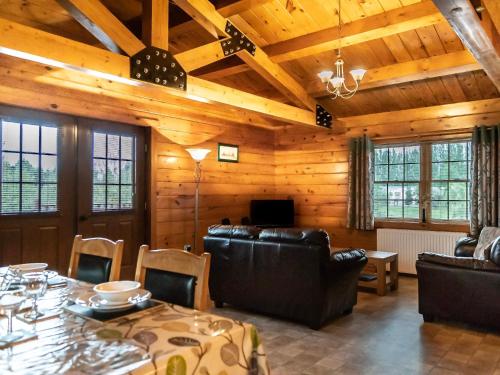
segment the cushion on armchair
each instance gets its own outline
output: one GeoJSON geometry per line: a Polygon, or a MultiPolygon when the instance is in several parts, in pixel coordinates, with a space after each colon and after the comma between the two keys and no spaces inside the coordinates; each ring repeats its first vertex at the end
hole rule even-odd
{"type": "Polygon", "coordinates": [[[487,260],[481,260],[469,257],[459,257],[433,253],[423,253],[418,255],[418,260],[441,265],[466,269],[475,270],[495,272],[500,272],[500,268],[496,264],[491,261],[487,260]]]}
{"type": "Polygon", "coordinates": [[[484,227],[481,231],[478,242],[474,254],[474,258],[482,260],[487,259],[491,248],[496,239],[500,236],[500,228],[496,227],[484,227]]]}

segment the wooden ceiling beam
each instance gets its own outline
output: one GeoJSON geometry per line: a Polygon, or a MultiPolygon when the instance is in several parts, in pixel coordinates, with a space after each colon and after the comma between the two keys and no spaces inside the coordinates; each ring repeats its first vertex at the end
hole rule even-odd
{"type": "MultiPolygon", "coordinates": [[[[266,53],[257,46],[253,55],[244,49],[238,56],[252,68],[294,103],[309,109],[315,111],[317,103],[302,87],[297,81],[280,66],[272,61],[266,53]]],[[[232,36],[225,30],[228,20],[220,14],[208,0],[175,0],[175,3],[195,20],[204,20],[200,23],[204,28],[207,20],[216,28],[217,32],[227,37],[232,36]]]]}
{"type": "Polygon", "coordinates": [[[137,88],[137,95],[154,99],[159,94],[167,96],[174,100],[180,99],[186,106],[194,102],[206,102],[219,105],[228,108],[235,108],[262,115],[281,121],[302,125],[316,127],[316,118],[314,112],[295,107],[197,78],[188,76],[188,84],[185,92],[129,79],[130,61],[128,57],[120,55],[95,47],[0,18],[0,53],[61,68],[75,70],[106,79],[123,83],[137,88]]]}
{"type": "Polygon", "coordinates": [[[496,48],[491,35],[485,30],[479,17],[471,3],[467,0],[433,0],[435,4],[446,18],[455,32],[464,44],[477,60],[496,87],[500,90],[500,55],[496,48]]]}
{"type": "MultiPolygon", "coordinates": [[[[415,81],[468,72],[472,71],[481,70],[481,66],[469,52],[465,50],[441,55],[384,66],[379,68],[369,69],[366,73],[358,90],[363,90],[415,81]]],[[[311,95],[315,97],[321,97],[328,96],[323,83],[318,80],[313,80],[306,88],[311,95]]]]}
{"type": "Polygon", "coordinates": [[[227,57],[224,53],[220,41],[216,41],[181,53],[176,54],[175,57],[187,73],[194,70],[204,66],[223,59],[227,57]]]}
{"type": "Polygon", "coordinates": [[[497,0],[482,0],[482,2],[486,9],[492,21],[495,26],[497,34],[498,33],[500,33],[500,2],[497,0]]]}
{"type": "Polygon", "coordinates": [[[116,52],[116,46],[123,50],[127,55],[132,56],[146,47],[118,18],[117,18],[98,0],[57,0],[76,20],[99,40],[108,48],[112,51],[116,52]]]}
{"type": "Polygon", "coordinates": [[[169,14],[169,0],[143,0],[142,31],[142,39],[144,44],[148,46],[152,46],[166,50],[168,50],[169,14]]]}

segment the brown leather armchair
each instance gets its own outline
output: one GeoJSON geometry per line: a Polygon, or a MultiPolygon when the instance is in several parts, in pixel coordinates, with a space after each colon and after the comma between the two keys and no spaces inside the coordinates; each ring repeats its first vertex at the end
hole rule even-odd
{"type": "Polygon", "coordinates": [[[418,279],[419,313],[423,315],[424,321],[429,322],[437,318],[497,329],[500,329],[500,320],[496,318],[500,315],[500,237],[495,241],[487,255],[485,261],[473,258],[474,251],[477,244],[477,239],[467,237],[458,240],[455,249],[455,256],[449,256],[431,253],[419,254],[416,264],[418,279]]]}

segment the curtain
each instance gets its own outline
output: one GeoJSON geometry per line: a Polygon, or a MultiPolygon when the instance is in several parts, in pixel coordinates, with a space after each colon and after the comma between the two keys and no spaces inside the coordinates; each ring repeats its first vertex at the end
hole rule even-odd
{"type": "Polygon", "coordinates": [[[348,209],[347,228],[366,230],[374,230],[373,198],[374,160],[374,149],[372,141],[366,136],[362,136],[364,137],[352,139],[349,145],[349,167],[348,190],[348,209]]]}
{"type": "Polygon", "coordinates": [[[472,139],[472,157],[470,189],[471,201],[471,207],[470,231],[473,236],[477,236],[483,227],[488,226],[500,227],[500,214],[499,210],[500,192],[499,186],[500,180],[500,126],[487,127],[483,126],[474,128],[472,139]]]}

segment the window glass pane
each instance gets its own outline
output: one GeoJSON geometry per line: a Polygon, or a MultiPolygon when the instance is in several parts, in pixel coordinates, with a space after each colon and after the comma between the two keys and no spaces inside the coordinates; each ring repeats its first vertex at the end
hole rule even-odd
{"type": "Polygon", "coordinates": [[[96,183],[102,183],[102,184],[106,183],[106,160],[104,159],[94,159],[93,164],[93,182],[96,183]]]}
{"type": "Polygon", "coordinates": [[[116,135],[108,135],[108,142],[107,147],[108,145],[107,156],[109,158],[118,159],[120,156],[120,137],[116,135]]]}
{"type": "Polygon", "coordinates": [[[93,185],[93,211],[105,211],[106,209],[106,186],[104,185],[93,185]]]}
{"type": "Polygon", "coordinates": [[[2,213],[14,213],[19,212],[20,208],[19,206],[20,202],[20,184],[16,183],[2,183],[1,202],[2,213]]]}
{"type": "Polygon", "coordinates": [[[39,153],[39,128],[41,127],[35,125],[23,124],[22,127],[22,152],[30,152],[39,153]]]}
{"type": "Polygon", "coordinates": [[[464,162],[450,162],[450,167],[449,165],[450,171],[450,179],[453,180],[462,180],[467,179],[468,171],[468,164],[465,160],[464,162]]]}
{"type": "Polygon", "coordinates": [[[450,182],[449,185],[449,199],[452,200],[464,200],[464,202],[467,198],[467,182],[450,182]]]}
{"type": "Polygon", "coordinates": [[[406,164],[405,167],[405,181],[419,181],[420,179],[420,164],[406,164]]]}
{"type": "Polygon", "coordinates": [[[132,203],[133,197],[132,186],[121,186],[121,199],[120,197],[121,203],[121,208],[124,209],[129,209],[133,207],[132,203]]]}
{"type": "Polygon", "coordinates": [[[403,181],[404,179],[404,165],[400,164],[402,165],[390,165],[389,168],[389,180],[392,181],[403,181]]]}
{"type": "Polygon", "coordinates": [[[2,150],[7,151],[20,151],[20,129],[21,127],[19,123],[8,122],[6,121],[1,121],[2,127],[2,150]]]}
{"type": "Polygon", "coordinates": [[[57,184],[42,184],[41,189],[41,211],[47,212],[48,211],[53,211],[57,210],[57,184]]]}
{"type": "Polygon", "coordinates": [[[20,182],[20,157],[18,153],[8,153],[4,152],[2,155],[2,182],[20,182]]]}
{"type": "Polygon", "coordinates": [[[402,184],[388,184],[388,198],[392,200],[398,199],[396,200],[402,200],[403,198],[403,188],[402,184]]]}
{"type": "Polygon", "coordinates": [[[419,184],[415,183],[408,183],[404,184],[404,200],[408,202],[418,201],[419,195],[419,184]]]}
{"type": "Polygon", "coordinates": [[[389,155],[389,161],[391,164],[402,163],[403,163],[404,159],[404,147],[392,147],[388,150],[390,150],[389,155]]]}
{"type": "Polygon", "coordinates": [[[403,201],[401,200],[389,200],[388,203],[388,217],[391,218],[402,218],[403,216],[403,201]]]}
{"type": "Polygon", "coordinates": [[[462,161],[467,160],[467,142],[462,142],[458,143],[450,143],[449,148],[450,157],[450,161],[462,161]]]}
{"type": "Polygon", "coordinates": [[[99,158],[105,158],[106,156],[106,134],[94,132],[93,137],[93,149],[94,157],[99,158]]]}
{"type": "Polygon", "coordinates": [[[378,148],[376,149],[375,150],[375,164],[388,164],[388,161],[389,153],[387,148],[378,148]]]}
{"type": "Polygon", "coordinates": [[[387,181],[388,179],[388,165],[376,165],[375,168],[375,181],[387,181]]]}
{"type": "Polygon", "coordinates": [[[447,162],[444,162],[440,163],[432,163],[432,179],[435,180],[447,180],[449,175],[448,174],[448,168],[449,166],[447,162]]]}
{"type": "Polygon", "coordinates": [[[444,161],[448,161],[448,144],[446,143],[438,143],[432,145],[432,160],[433,162],[444,161]]]}
{"type": "Polygon", "coordinates": [[[121,161],[121,183],[124,184],[132,184],[132,168],[133,166],[131,161],[121,161]]]}
{"type": "Polygon", "coordinates": [[[22,161],[22,182],[38,182],[39,178],[39,155],[27,154],[23,154],[22,161]]]}
{"type": "Polygon", "coordinates": [[[42,153],[58,154],[57,153],[57,128],[55,127],[51,127],[43,126],[41,130],[42,132],[42,153]]]}
{"type": "Polygon", "coordinates": [[[123,137],[122,135],[121,140],[121,159],[131,160],[133,157],[133,138],[131,137],[123,137]]]}
{"type": "Polygon", "coordinates": [[[21,211],[25,212],[29,212],[38,211],[39,201],[39,184],[32,184],[22,183],[22,190],[21,195],[22,193],[21,206],[21,211]]]}
{"type": "Polygon", "coordinates": [[[405,147],[405,163],[420,163],[420,147],[418,146],[412,146],[408,147],[405,147]]]}
{"type": "Polygon", "coordinates": [[[417,201],[409,201],[405,200],[404,203],[404,216],[405,218],[414,219],[419,219],[419,202],[417,201]]]}
{"type": "Polygon", "coordinates": [[[431,194],[432,200],[448,200],[448,183],[446,182],[433,182],[432,185],[431,190],[431,194]]]}
{"type": "Polygon", "coordinates": [[[41,158],[41,165],[42,171],[41,169],[42,176],[41,181],[44,182],[57,182],[57,156],[51,155],[42,155],[41,158]]]}
{"type": "Polygon", "coordinates": [[[387,218],[387,200],[375,200],[374,203],[374,213],[375,217],[382,218],[387,218]]]}
{"type": "Polygon", "coordinates": [[[107,209],[109,210],[113,210],[120,209],[119,200],[119,186],[115,185],[108,185],[107,190],[107,209]]]}
{"type": "Polygon", "coordinates": [[[452,201],[450,202],[449,203],[449,219],[452,220],[466,220],[468,219],[468,215],[467,202],[463,201],[459,201],[457,202],[452,201]]]}
{"type": "Polygon", "coordinates": [[[431,206],[431,210],[432,219],[443,220],[448,220],[448,201],[432,201],[431,206]]]}
{"type": "Polygon", "coordinates": [[[375,200],[380,199],[387,199],[387,184],[383,183],[375,183],[374,186],[374,198],[375,200]]]}
{"type": "Polygon", "coordinates": [[[118,184],[119,182],[119,163],[121,163],[117,160],[108,160],[107,163],[107,183],[110,184],[118,184]]]}

